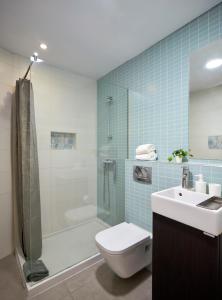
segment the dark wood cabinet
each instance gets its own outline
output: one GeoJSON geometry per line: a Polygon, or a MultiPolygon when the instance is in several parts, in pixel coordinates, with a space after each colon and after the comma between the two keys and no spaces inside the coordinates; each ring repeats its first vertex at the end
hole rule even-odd
{"type": "Polygon", "coordinates": [[[215,237],[208,236],[201,231],[155,213],[153,215],[153,300],[222,300],[222,240],[221,236],[215,237]]]}

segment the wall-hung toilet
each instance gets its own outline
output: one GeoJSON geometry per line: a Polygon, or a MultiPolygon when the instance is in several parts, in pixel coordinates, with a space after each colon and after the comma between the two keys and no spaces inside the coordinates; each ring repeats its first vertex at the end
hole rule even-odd
{"type": "Polygon", "coordinates": [[[115,273],[119,276],[123,278],[127,278],[131,276],[143,268],[152,264],[152,234],[145,230],[131,223],[124,222],[120,224],[104,230],[98,233],[95,238],[97,247],[102,255],[106,262],[115,273]]]}

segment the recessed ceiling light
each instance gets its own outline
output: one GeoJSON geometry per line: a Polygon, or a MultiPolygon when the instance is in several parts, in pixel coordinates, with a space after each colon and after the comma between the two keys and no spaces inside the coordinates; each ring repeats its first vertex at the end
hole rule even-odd
{"type": "Polygon", "coordinates": [[[41,43],[40,46],[41,49],[46,50],[47,49],[47,45],[45,43],[41,43]]]}
{"type": "Polygon", "coordinates": [[[221,66],[222,66],[222,59],[213,59],[209,61],[206,63],[206,68],[208,69],[212,69],[217,68],[221,66]]]}

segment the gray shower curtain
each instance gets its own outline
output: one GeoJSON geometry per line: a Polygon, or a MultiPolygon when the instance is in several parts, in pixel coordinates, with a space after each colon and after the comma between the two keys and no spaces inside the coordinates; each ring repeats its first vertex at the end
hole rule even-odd
{"type": "Polygon", "coordinates": [[[12,158],[12,166],[13,192],[16,203],[17,210],[18,230],[20,245],[23,251],[25,258],[32,261],[36,260],[41,256],[42,248],[41,216],[40,199],[39,173],[38,164],[37,142],[35,120],[33,92],[31,81],[20,79],[16,81],[16,90],[12,105],[12,158]]]}

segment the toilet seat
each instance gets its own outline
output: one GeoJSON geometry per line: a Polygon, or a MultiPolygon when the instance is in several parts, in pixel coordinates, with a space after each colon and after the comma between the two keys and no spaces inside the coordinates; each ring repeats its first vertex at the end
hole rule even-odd
{"type": "Polygon", "coordinates": [[[122,223],[117,225],[110,228],[104,230],[98,233],[95,238],[97,243],[107,252],[110,254],[120,254],[125,252],[133,248],[139,244],[144,242],[146,240],[152,239],[152,234],[147,231],[131,223],[128,223],[124,222],[122,223]]]}

